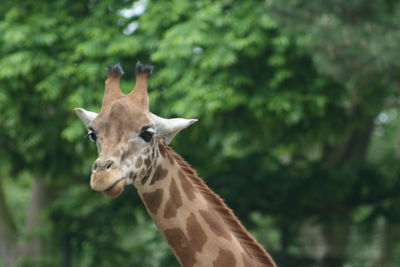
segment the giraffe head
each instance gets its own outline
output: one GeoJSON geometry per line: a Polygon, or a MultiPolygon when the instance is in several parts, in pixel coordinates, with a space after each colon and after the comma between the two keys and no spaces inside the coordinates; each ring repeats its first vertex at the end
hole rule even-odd
{"type": "Polygon", "coordinates": [[[137,63],[136,68],[136,86],[130,94],[124,94],[120,89],[119,82],[123,72],[119,64],[108,67],[108,77],[105,83],[105,90],[101,110],[99,114],[76,107],[75,111],[86,127],[90,140],[96,143],[99,154],[92,167],[90,185],[93,190],[100,191],[111,197],[116,197],[121,194],[125,186],[131,184],[144,178],[150,174],[151,167],[156,159],[154,151],[161,138],[167,143],[170,143],[176,134],[198,120],[177,118],[171,119],[165,119],[152,114],[149,110],[149,103],[147,89],[147,81],[152,72],[152,67],[137,63]]]}

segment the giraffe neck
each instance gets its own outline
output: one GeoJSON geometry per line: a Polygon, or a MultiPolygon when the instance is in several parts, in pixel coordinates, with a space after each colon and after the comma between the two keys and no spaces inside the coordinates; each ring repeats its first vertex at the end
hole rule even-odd
{"type": "Polygon", "coordinates": [[[217,267],[230,266],[276,266],[269,254],[262,247],[245,229],[225,203],[213,192],[184,160],[169,147],[160,141],[156,148],[158,152],[158,158],[149,176],[141,181],[141,185],[137,186],[138,191],[150,215],[182,266],[186,267],[199,266],[213,266],[217,267]]]}

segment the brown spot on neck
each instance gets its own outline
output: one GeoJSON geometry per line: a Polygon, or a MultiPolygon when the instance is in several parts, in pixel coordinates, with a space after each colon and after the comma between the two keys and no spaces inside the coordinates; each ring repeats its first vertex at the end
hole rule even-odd
{"type": "Polygon", "coordinates": [[[162,157],[165,158],[166,158],[166,156],[167,152],[164,144],[160,142],[159,145],[160,143],[159,147],[159,151],[162,157]]]}
{"type": "Polygon", "coordinates": [[[181,170],[179,170],[178,175],[180,179],[183,190],[185,193],[188,199],[192,201],[193,200],[195,199],[195,190],[193,186],[186,176],[185,176],[181,170]]]}
{"type": "Polygon", "coordinates": [[[182,230],[178,228],[174,228],[172,229],[168,229],[164,231],[164,234],[167,241],[169,245],[180,262],[182,266],[186,267],[190,267],[194,266],[195,262],[195,254],[191,248],[189,247],[189,243],[188,238],[187,238],[182,230]]]}
{"type": "Polygon", "coordinates": [[[165,205],[164,218],[168,219],[176,216],[178,208],[182,207],[182,201],[181,196],[174,179],[172,179],[169,190],[169,198],[165,205]]]}
{"type": "Polygon", "coordinates": [[[226,228],[226,226],[222,220],[218,217],[218,215],[210,211],[205,210],[201,210],[199,211],[201,215],[210,228],[217,236],[222,237],[228,240],[232,239],[231,235],[226,228]]]}
{"type": "Polygon", "coordinates": [[[161,165],[158,165],[153,175],[152,182],[151,180],[150,185],[154,184],[155,182],[164,178],[167,176],[168,171],[167,169],[163,169],[161,165]]]}
{"type": "Polygon", "coordinates": [[[169,164],[171,165],[175,165],[176,162],[174,158],[174,153],[170,153],[169,148],[163,141],[160,141],[159,143],[158,150],[163,159],[168,159],[169,164]]]}
{"type": "Polygon", "coordinates": [[[236,260],[233,253],[230,251],[223,249],[221,249],[217,258],[213,263],[213,267],[227,267],[227,266],[231,267],[235,267],[236,265],[236,260]]]}
{"type": "Polygon", "coordinates": [[[156,214],[161,204],[163,195],[163,190],[161,189],[156,190],[156,191],[148,193],[143,193],[142,197],[145,204],[147,208],[151,213],[156,214]]]}
{"type": "Polygon", "coordinates": [[[195,215],[192,212],[191,214],[187,220],[186,226],[189,239],[189,242],[191,246],[195,252],[201,252],[204,246],[207,241],[207,239],[206,235],[201,226],[197,220],[195,215]]]}

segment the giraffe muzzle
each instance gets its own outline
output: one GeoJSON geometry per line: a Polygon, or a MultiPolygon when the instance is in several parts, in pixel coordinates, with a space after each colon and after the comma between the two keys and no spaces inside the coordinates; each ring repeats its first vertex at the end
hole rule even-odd
{"type": "Polygon", "coordinates": [[[93,190],[102,192],[110,189],[115,186],[120,182],[125,180],[125,177],[121,170],[117,169],[112,169],[114,170],[106,171],[107,170],[101,171],[93,172],[91,176],[90,185],[93,190]]]}
{"type": "Polygon", "coordinates": [[[123,178],[119,180],[110,187],[101,193],[104,193],[107,197],[114,198],[120,195],[123,191],[126,183],[126,179],[124,178],[123,178]]]}

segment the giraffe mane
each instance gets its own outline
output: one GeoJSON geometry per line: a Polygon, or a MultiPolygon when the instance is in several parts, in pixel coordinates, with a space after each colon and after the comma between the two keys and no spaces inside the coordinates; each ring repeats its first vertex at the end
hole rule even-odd
{"type": "Polygon", "coordinates": [[[165,149],[177,162],[179,166],[195,187],[214,210],[223,220],[234,235],[242,245],[245,251],[251,256],[260,264],[263,266],[270,266],[277,267],[272,258],[258,242],[250,235],[246,229],[234,214],[232,210],[225,204],[224,200],[215,193],[205,184],[204,180],[199,177],[194,169],[179,155],[170,147],[161,141],[161,144],[165,149]]]}

